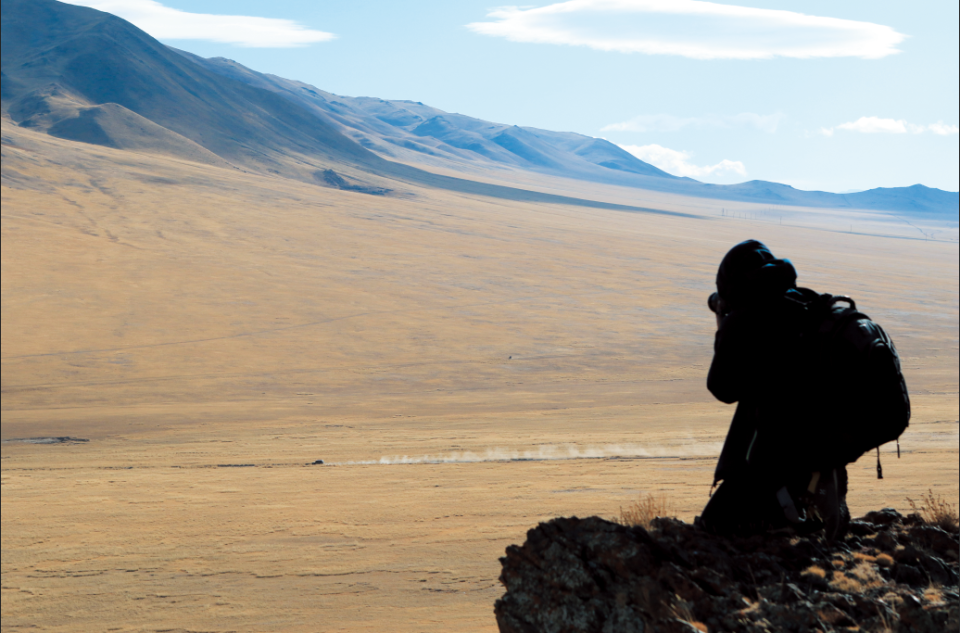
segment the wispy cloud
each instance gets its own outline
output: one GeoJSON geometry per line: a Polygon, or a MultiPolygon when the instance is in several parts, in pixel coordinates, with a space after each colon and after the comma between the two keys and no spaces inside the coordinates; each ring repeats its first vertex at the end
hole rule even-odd
{"type": "Polygon", "coordinates": [[[929,131],[939,135],[949,135],[960,134],[960,126],[945,124],[941,122],[939,122],[928,125],[927,128],[929,131]]]}
{"type": "Polygon", "coordinates": [[[712,166],[699,166],[691,163],[692,153],[670,149],[656,144],[642,146],[630,145],[620,145],[620,147],[640,159],[674,175],[696,178],[734,176],[746,177],[747,172],[743,162],[725,159],[712,166]]]}
{"type": "Polygon", "coordinates": [[[308,28],[291,20],[237,15],[218,15],[187,12],[165,6],[153,0],[66,0],[71,4],[90,7],[116,15],[130,22],[158,39],[191,39],[212,41],[237,45],[245,47],[278,48],[300,47],[337,38],[334,34],[308,28]]]}
{"type": "Polygon", "coordinates": [[[520,42],[584,46],[599,50],[632,53],[675,55],[698,59],[739,59],[853,57],[874,59],[900,52],[896,47],[906,37],[890,27],[873,23],[808,15],[790,11],[728,5],[696,0],[573,0],[535,8],[510,6],[493,10],[487,15],[492,21],[471,23],[466,27],[477,33],[520,42]]]}
{"type": "Polygon", "coordinates": [[[911,123],[901,119],[896,119],[876,117],[861,117],[855,121],[843,123],[833,127],[820,129],[820,133],[826,136],[833,136],[834,132],[838,130],[871,134],[877,133],[896,134],[920,134],[928,131],[940,135],[950,135],[960,133],[960,128],[956,125],[950,125],[939,122],[928,125],[920,125],[911,123]]]}
{"type": "Polygon", "coordinates": [[[626,121],[605,126],[600,131],[661,132],[677,131],[689,127],[702,128],[715,127],[720,128],[745,127],[753,127],[762,131],[772,133],[776,131],[780,121],[786,117],[782,114],[761,115],[753,113],[741,113],[736,115],[709,115],[698,117],[680,117],[667,114],[641,115],[626,121]]]}

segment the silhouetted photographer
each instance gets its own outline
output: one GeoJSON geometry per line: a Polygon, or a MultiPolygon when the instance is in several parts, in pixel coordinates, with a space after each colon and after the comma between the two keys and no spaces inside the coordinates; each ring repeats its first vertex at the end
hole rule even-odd
{"type": "Polygon", "coordinates": [[[847,476],[845,466],[875,448],[880,478],[879,445],[897,439],[910,421],[909,399],[894,345],[882,328],[856,309],[853,299],[816,292],[796,286],[797,272],[789,260],[776,258],[764,244],[750,239],[733,247],[721,261],[716,280],[717,290],[707,301],[719,324],[707,386],[720,401],[738,404],[715,473],[715,483],[722,481],[698,520],[701,527],[720,534],[745,534],[786,527],[805,533],[823,529],[828,540],[843,537],[850,517],[846,506],[847,476]]]}

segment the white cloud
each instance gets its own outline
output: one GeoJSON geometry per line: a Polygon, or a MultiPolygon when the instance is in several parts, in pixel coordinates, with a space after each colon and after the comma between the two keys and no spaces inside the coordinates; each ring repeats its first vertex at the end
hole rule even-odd
{"type": "Polygon", "coordinates": [[[692,155],[688,152],[674,150],[654,144],[641,146],[631,145],[620,145],[620,147],[640,159],[674,175],[695,178],[733,176],[745,177],[747,172],[743,162],[725,159],[713,166],[697,166],[690,162],[692,155]]]}
{"type": "Polygon", "coordinates": [[[939,135],[951,135],[960,133],[960,128],[956,125],[949,125],[941,122],[937,122],[928,126],[929,131],[939,135]]]}
{"type": "Polygon", "coordinates": [[[867,133],[890,133],[901,134],[908,132],[908,125],[906,121],[902,120],[887,119],[876,117],[862,117],[855,121],[841,124],[835,127],[837,129],[867,133]]]}
{"type": "Polygon", "coordinates": [[[875,117],[861,117],[855,121],[843,123],[831,128],[821,128],[820,133],[825,136],[831,137],[836,130],[840,130],[871,134],[875,133],[902,134],[910,133],[919,134],[929,131],[939,135],[959,134],[960,130],[957,125],[949,125],[939,122],[925,126],[911,123],[901,119],[895,119],[875,117]]]}
{"type": "Polygon", "coordinates": [[[615,131],[648,132],[655,131],[664,132],[677,131],[687,127],[695,127],[699,128],[710,127],[728,128],[745,126],[754,127],[760,130],[771,133],[775,132],[781,120],[786,116],[782,114],[761,115],[753,113],[741,113],[736,115],[708,115],[700,117],[679,117],[667,114],[649,115],[641,115],[624,122],[611,124],[604,127],[600,131],[615,131]]]}
{"type": "Polygon", "coordinates": [[[334,39],[335,34],[309,29],[291,20],[250,16],[191,13],[167,7],[153,0],[67,0],[71,4],[90,7],[116,15],[132,23],[152,36],[162,40],[177,39],[194,39],[233,44],[246,47],[281,48],[302,46],[334,39]]]}
{"type": "Polygon", "coordinates": [[[505,38],[511,41],[586,46],[597,50],[683,56],[698,59],[738,59],[852,57],[875,59],[899,52],[896,46],[906,38],[889,26],[844,19],[814,16],[789,11],[727,5],[697,0],[572,0],[536,8],[502,7],[491,11],[488,15],[493,21],[471,23],[466,26],[476,33],[505,38]]]}

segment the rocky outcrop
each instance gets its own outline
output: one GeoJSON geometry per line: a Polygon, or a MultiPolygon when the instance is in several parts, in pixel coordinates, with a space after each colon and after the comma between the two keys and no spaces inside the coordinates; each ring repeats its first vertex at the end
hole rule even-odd
{"type": "Polygon", "coordinates": [[[558,518],[529,530],[525,545],[507,547],[500,579],[508,591],[494,606],[501,633],[614,633],[777,632],[844,631],[941,633],[960,629],[958,585],[958,533],[925,524],[916,514],[905,518],[890,508],[853,520],[848,537],[831,545],[816,537],[771,534],[742,538],[720,538],[675,519],[655,519],[649,530],[617,524],[598,518],[558,518]]]}

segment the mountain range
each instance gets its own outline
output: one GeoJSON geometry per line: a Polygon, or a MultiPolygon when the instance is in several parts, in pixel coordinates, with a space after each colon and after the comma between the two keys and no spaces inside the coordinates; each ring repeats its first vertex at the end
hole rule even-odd
{"type": "Polygon", "coordinates": [[[225,58],[207,59],[166,46],[128,22],[104,12],[49,0],[5,0],[2,5],[2,116],[15,124],[66,139],[128,150],[166,154],[193,161],[259,172],[372,194],[383,194],[405,182],[497,197],[573,203],[609,207],[613,205],[476,182],[469,175],[478,168],[518,170],[594,182],[722,200],[814,207],[868,209],[956,221],[960,203],[959,194],[926,187],[882,188],[851,194],[801,191],[780,183],[752,181],[736,185],[712,185],[668,174],[607,141],[579,134],[500,124],[442,111],[419,102],[338,96],[305,83],[257,72],[225,58]],[[455,178],[430,172],[431,167],[464,174],[455,178]]]}

